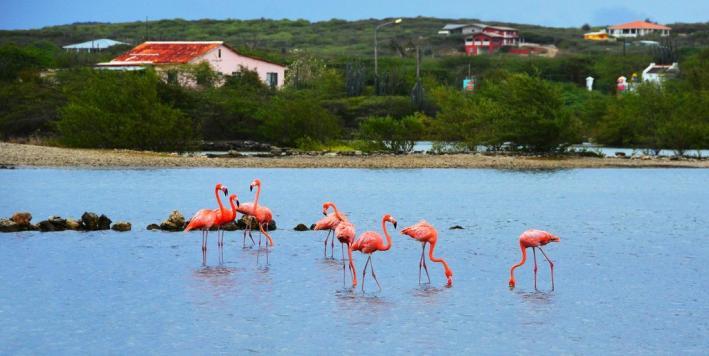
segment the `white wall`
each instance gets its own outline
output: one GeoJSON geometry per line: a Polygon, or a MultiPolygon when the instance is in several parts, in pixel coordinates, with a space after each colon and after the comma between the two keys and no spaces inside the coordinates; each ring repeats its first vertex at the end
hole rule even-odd
{"type": "Polygon", "coordinates": [[[272,72],[277,73],[278,79],[277,87],[282,87],[284,83],[285,67],[275,64],[238,54],[227,47],[222,45],[216,48],[199,58],[192,61],[192,63],[198,63],[207,60],[214,70],[226,75],[232,75],[232,73],[240,71],[242,66],[257,72],[262,81],[266,82],[267,78],[267,73],[272,72]],[[218,55],[221,48],[221,59],[218,55]]]}

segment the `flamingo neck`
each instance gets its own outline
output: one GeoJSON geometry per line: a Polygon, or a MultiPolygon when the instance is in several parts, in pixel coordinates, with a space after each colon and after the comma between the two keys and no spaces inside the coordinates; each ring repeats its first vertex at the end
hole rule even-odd
{"type": "Polygon", "coordinates": [[[443,264],[444,268],[444,272],[448,281],[448,285],[452,285],[452,279],[453,273],[446,261],[443,259],[434,257],[434,251],[436,244],[436,242],[432,242],[431,244],[430,242],[429,253],[429,259],[434,262],[441,263],[443,264]]]}
{"type": "Polygon", "coordinates": [[[520,242],[520,246],[522,255],[522,258],[520,262],[512,266],[510,270],[510,282],[513,286],[514,284],[514,270],[519,267],[523,265],[526,261],[527,256],[526,253],[526,249],[524,245],[520,242]]]}
{"type": "Polygon", "coordinates": [[[331,204],[331,205],[334,210],[335,215],[338,220],[342,221],[344,220],[342,216],[340,214],[335,204],[331,204]]]}
{"type": "Polygon", "coordinates": [[[257,210],[259,198],[260,193],[261,189],[261,185],[259,184],[257,187],[257,191],[255,196],[254,205],[254,213],[257,210]]]}
{"type": "Polygon", "coordinates": [[[230,199],[231,213],[232,219],[230,220],[234,220],[236,218],[237,214],[237,208],[234,202],[234,199],[230,199]]]}
{"type": "Polygon", "coordinates": [[[392,241],[391,237],[388,232],[386,228],[386,220],[382,219],[382,229],[384,234],[386,238],[387,244],[383,246],[379,249],[382,251],[385,251],[390,249],[392,245],[392,241]]]}
{"type": "Polygon", "coordinates": [[[221,199],[219,195],[219,191],[221,190],[215,188],[215,194],[218,204],[221,215],[224,216],[226,212],[226,210],[223,205],[221,199]]]}

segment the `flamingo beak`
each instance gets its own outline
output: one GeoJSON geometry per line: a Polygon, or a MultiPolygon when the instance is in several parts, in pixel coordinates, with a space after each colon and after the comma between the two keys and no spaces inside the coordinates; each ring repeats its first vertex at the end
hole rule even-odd
{"type": "Polygon", "coordinates": [[[397,223],[395,220],[393,223],[394,228],[397,229],[397,223]]]}
{"type": "Polygon", "coordinates": [[[239,200],[236,200],[236,206],[239,207],[240,205],[239,200]]]}
{"type": "Polygon", "coordinates": [[[254,191],[253,190],[253,185],[250,185],[250,192],[254,191]]]}
{"type": "Polygon", "coordinates": [[[324,209],[323,212],[322,212],[324,216],[327,216],[327,213],[324,209]]]}
{"type": "Polygon", "coordinates": [[[228,196],[228,188],[224,187],[223,190],[223,192],[225,196],[228,196]]]}

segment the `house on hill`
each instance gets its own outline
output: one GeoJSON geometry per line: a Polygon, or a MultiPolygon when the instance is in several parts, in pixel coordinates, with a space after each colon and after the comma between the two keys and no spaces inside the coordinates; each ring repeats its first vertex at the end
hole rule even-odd
{"type": "Polygon", "coordinates": [[[448,24],[438,31],[439,34],[447,35],[458,34],[464,36],[464,41],[465,51],[467,55],[477,55],[485,53],[493,53],[503,47],[515,47],[519,45],[519,31],[514,28],[502,26],[495,26],[477,23],[471,24],[448,24]]]}
{"type": "Polygon", "coordinates": [[[657,34],[661,36],[669,36],[670,34],[671,28],[666,26],[644,21],[635,21],[622,24],[610,26],[608,28],[609,35],[618,38],[624,38],[629,37],[634,38],[653,34],[657,34]]]}
{"type": "Polygon", "coordinates": [[[642,73],[642,78],[643,82],[651,82],[656,84],[660,84],[667,79],[671,79],[676,78],[679,74],[679,68],[678,63],[675,62],[670,65],[659,65],[652,62],[642,73]]]}
{"type": "MultiPolygon", "coordinates": [[[[168,70],[187,64],[197,64],[203,62],[207,62],[214,71],[225,76],[233,75],[245,68],[257,72],[260,79],[273,88],[280,88],[284,85],[285,66],[280,65],[266,60],[241,54],[225,44],[221,41],[147,41],[108,62],[96,64],[99,68],[119,70],[131,70],[142,69],[146,67],[152,67],[168,76],[168,80],[176,80],[183,83],[180,78],[170,78],[168,70]]],[[[190,85],[195,83],[184,83],[190,85]]]]}

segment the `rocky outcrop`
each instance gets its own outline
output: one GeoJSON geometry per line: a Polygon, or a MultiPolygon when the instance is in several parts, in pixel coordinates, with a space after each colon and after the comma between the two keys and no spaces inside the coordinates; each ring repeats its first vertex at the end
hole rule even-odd
{"type": "Polygon", "coordinates": [[[99,222],[99,217],[97,214],[90,212],[84,212],[86,213],[82,214],[81,220],[82,224],[81,223],[82,230],[93,231],[98,230],[99,222]]]}
{"type": "Polygon", "coordinates": [[[453,225],[455,226],[452,226],[448,229],[452,230],[461,229],[465,229],[462,226],[458,225],[453,225]]]}
{"type": "Polygon", "coordinates": [[[54,229],[53,231],[63,231],[67,229],[67,220],[62,218],[58,216],[51,216],[47,221],[51,224],[53,225],[54,229]]]}
{"type": "Polygon", "coordinates": [[[107,216],[102,214],[99,218],[98,221],[98,230],[106,230],[110,229],[112,221],[112,220],[107,217],[107,216]]]}
{"type": "Polygon", "coordinates": [[[117,231],[121,232],[130,231],[132,226],[131,225],[129,222],[121,221],[119,222],[117,222],[111,226],[111,230],[117,231]]]}
{"type": "Polygon", "coordinates": [[[148,230],[160,230],[160,225],[156,224],[152,223],[154,224],[150,224],[145,228],[148,230]]]}
{"type": "Polygon", "coordinates": [[[4,219],[0,219],[0,232],[15,232],[20,231],[20,226],[12,220],[2,218],[4,219]]]}
{"type": "Polygon", "coordinates": [[[10,219],[22,228],[23,227],[27,227],[31,224],[32,217],[31,213],[27,212],[15,212],[11,218],[10,219]]]}
{"type": "Polygon", "coordinates": [[[44,232],[48,232],[57,231],[57,230],[52,223],[48,220],[42,220],[44,221],[40,221],[38,224],[39,231],[44,232]]]}
{"type": "MultiPolygon", "coordinates": [[[[242,215],[242,216],[236,223],[238,230],[242,230],[249,226],[253,230],[257,230],[259,229],[257,220],[249,216],[242,215]]],[[[277,226],[275,220],[273,220],[268,224],[267,231],[272,231],[277,229],[277,226]]]]}
{"type": "Polygon", "coordinates": [[[81,222],[77,220],[73,219],[66,219],[66,229],[69,230],[81,230],[82,226],[81,222]]]}
{"type": "Polygon", "coordinates": [[[160,230],[171,231],[181,231],[185,228],[186,224],[184,216],[180,211],[174,210],[169,216],[167,220],[163,221],[160,225],[160,230]]]}
{"type": "Polygon", "coordinates": [[[294,227],[295,232],[296,231],[307,231],[310,229],[304,224],[301,223],[294,227]]]}

